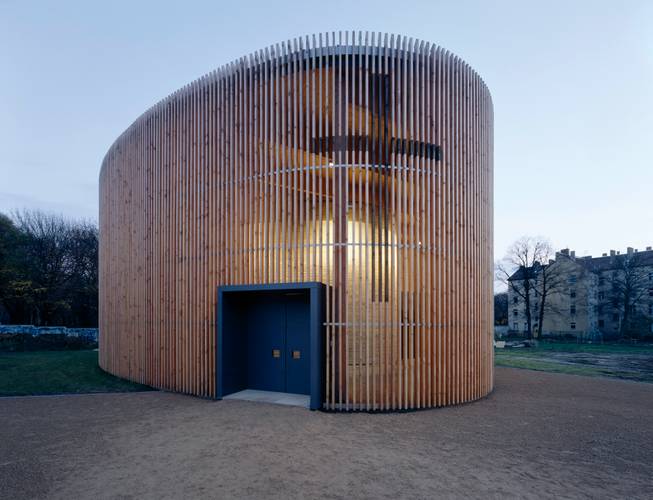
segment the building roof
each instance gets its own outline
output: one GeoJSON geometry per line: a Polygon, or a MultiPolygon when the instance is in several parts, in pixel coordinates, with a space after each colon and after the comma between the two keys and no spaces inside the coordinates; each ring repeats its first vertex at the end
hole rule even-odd
{"type": "MultiPolygon", "coordinates": [[[[567,257],[591,272],[596,273],[607,271],[620,268],[625,259],[630,258],[635,259],[636,266],[653,266],[653,250],[639,251],[634,251],[630,253],[617,254],[599,257],[583,256],[585,257],[574,257],[572,251],[571,256],[566,248],[556,255],[556,260],[562,256],[567,257]]],[[[531,270],[535,270],[535,275],[548,266],[537,263],[529,268],[522,267],[517,270],[509,277],[509,281],[525,279],[526,269],[531,270]]]]}
{"type": "Polygon", "coordinates": [[[643,251],[626,254],[621,254],[599,257],[582,257],[575,260],[587,268],[590,272],[601,272],[619,268],[625,259],[632,258],[637,266],[653,266],[653,251],[643,251]]]}
{"type": "Polygon", "coordinates": [[[539,274],[539,273],[549,265],[543,265],[538,262],[536,262],[533,266],[529,267],[521,267],[516,270],[508,279],[508,281],[521,280],[525,279],[525,275],[527,271],[531,272],[535,275],[539,274]]]}

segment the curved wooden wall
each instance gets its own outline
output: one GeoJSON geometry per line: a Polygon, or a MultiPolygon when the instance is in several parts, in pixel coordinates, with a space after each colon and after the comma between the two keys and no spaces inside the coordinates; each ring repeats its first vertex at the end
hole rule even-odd
{"type": "Polygon", "coordinates": [[[431,44],[402,37],[362,33],[340,33],[295,40],[260,51],[202,77],[152,107],[116,140],[103,160],[100,179],[100,366],[113,374],[156,387],[210,397],[215,395],[216,285],[316,281],[328,284],[326,336],[327,380],[325,408],[378,410],[432,407],[473,400],[489,393],[493,386],[492,224],[493,112],[489,91],[479,76],[459,58],[431,44]]]}

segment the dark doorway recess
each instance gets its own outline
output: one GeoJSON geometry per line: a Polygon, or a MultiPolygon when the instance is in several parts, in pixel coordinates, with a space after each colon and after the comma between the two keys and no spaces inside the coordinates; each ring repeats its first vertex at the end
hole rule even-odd
{"type": "Polygon", "coordinates": [[[218,286],[216,359],[217,363],[217,398],[247,389],[304,394],[310,395],[310,409],[318,409],[322,406],[324,381],[324,344],[323,327],[325,311],[324,304],[324,284],[315,282],[257,285],[218,286]]]}

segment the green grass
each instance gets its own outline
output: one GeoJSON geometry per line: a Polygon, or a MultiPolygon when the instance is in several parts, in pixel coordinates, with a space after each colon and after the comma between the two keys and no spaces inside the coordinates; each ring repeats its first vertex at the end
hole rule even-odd
{"type": "Polygon", "coordinates": [[[44,395],[49,394],[141,391],[152,389],[146,386],[129,382],[114,376],[110,375],[99,368],[97,351],[87,350],[77,351],[47,351],[0,353],[0,396],[44,395]]]}
{"type": "Polygon", "coordinates": [[[519,348],[495,349],[495,365],[499,366],[589,376],[603,376],[649,382],[653,382],[653,370],[649,367],[653,366],[653,345],[649,344],[638,345],[630,344],[602,344],[550,343],[540,342],[537,348],[519,348]],[[568,354],[573,356],[557,357],[561,354],[568,354]],[[574,354],[584,354],[577,359],[574,354]],[[604,361],[599,364],[598,359],[604,361]]]}
{"type": "MultiPolygon", "coordinates": [[[[538,347],[532,348],[511,348],[505,349],[506,353],[520,354],[520,356],[527,355],[539,356],[543,354],[555,352],[584,353],[609,354],[649,354],[653,355],[653,344],[618,344],[614,343],[594,344],[570,343],[560,342],[539,342],[538,347]]],[[[499,349],[495,352],[505,351],[499,349]]]]}

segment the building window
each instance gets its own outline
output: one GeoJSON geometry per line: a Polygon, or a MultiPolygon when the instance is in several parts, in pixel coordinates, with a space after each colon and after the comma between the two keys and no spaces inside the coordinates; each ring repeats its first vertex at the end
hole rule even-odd
{"type": "Polygon", "coordinates": [[[518,315],[518,311],[519,310],[515,309],[513,311],[513,316],[517,317],[518,315]]]}
{"type": "Polygon", "coordinates": [[[649,296],[652,296],[653,298],[653,288],[650,288],[649,291],[649,296]]]}
{"type": "Polygon", "coordinates": [[[649,307],[649,314],[652,315],[653,315],[653,304],[650,304],[649,307]]]}
{"type": "Polygon", "coordinates": [[[599,286],[603,286],[605,282],[605,278],[603,277],[599,277],[599,286]]]}
{"type": "Polygon", "coordinates": [[[653,281],[653,273],[649,273],[648,275],[649,281],[653,281]]]}
{"type": "Polygon", "coordinates": [[[571,315],[575,315],[576,313],[576,307],[577,306],[574,305],[570,306],[570,313],[571,315]]]}
{"type": "Polygon", "coordinates": [[[571,330],[575,330],[576,328],[576,324],[577,323],[574,322],[570,323],[570,328],[571,330]]]}
{"type": "Polygon", "coordinates": [[[604,320],[599,318],[598,323],[599,328],[603,328],[604,326],[604,320]]]}
{"type": "Polygon", "coordinates": [[[603,312],[603,305],[598,305],[597,308],[597,312],[598,314],[602,314],[603,312]]]}
{"type": "Polygon", "coordinates": [[[569,276],[568,281],[570,283],[576,283],[577,279],[577,276],[574,274],[573,274],[569,276]]]}
{"type": "Polygon", "coordinates": [[[612,318],[614,322],[618,322],[619,318],[619,315],[618,314],[614,314],[613,313],[612,318]]]}
{"type": "Polygon", "coordinates": [[[570,298],[576,298],[576,290],[574,289],[575,290],[570,290],[570,298]]]}
{"type": "Polygon", "coordinates": [[[528,323],[524,323],[524,331],[528,331],[528,323]]]}
{"type": "Polygon", "coordinates": [[[516,297],[513,297],[513,304],[517,304],[518,302],[518,297],[514,296],[516,297]]]}
{"type": "Polygon", "coordinates": [[[513,323],[513,330],[517,331],[518,329],[518,323],[514,322],[516,323],[513,323]]]}
{"type": "Polygon", "coordinates": [[[603,300],[604,298],[604,292],[599,292],[598,295],[599,300],[603,300]]]}

